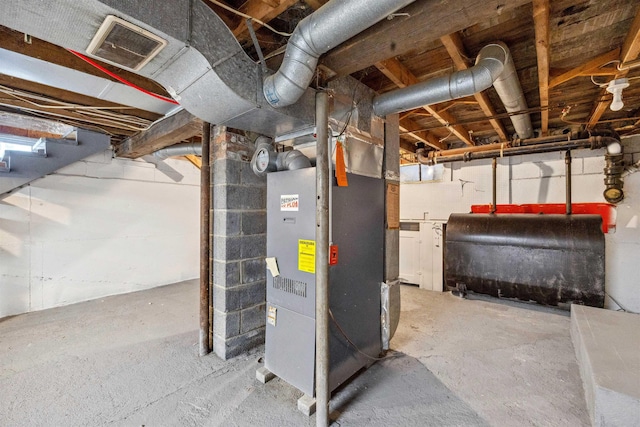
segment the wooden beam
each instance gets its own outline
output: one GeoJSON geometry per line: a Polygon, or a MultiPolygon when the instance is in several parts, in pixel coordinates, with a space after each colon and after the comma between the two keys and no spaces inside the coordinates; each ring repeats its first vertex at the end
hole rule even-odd
{"type": "Polygon", "coordinates": [[[611,76],[615,75],[620,71],[615,67],[601,67],[603,68],[598,68],[590,70],[583,72],[580,73],[580,76],[588,76],[586,77],[595,76],[611,76]]]}
{"type": "MultiPolygon", "coordinates": [[[[468,57],[459,33],[455,32],[444,36],[440,38],[440,39],[452,59],[457,70],[465,70],[469,68],[466,58],[468,57]]],[[[479,92],[473,95],[480,107],[486,116],[491,117],[496,115],[494,107],[485,92],[479,92]]],[[[500,140],[505,141],[509,139],[506,131],[501,121],[497,119],[489,118],[489,122],[499,136],[500,140]]]]}
{"type": "Polygon", "coordinates": [[[305,3],[315,10],[319,9],[320,7],[327,3],[328,0],[304,0],[304,4],[305,3]]]}
{"type": "Polygon", "coordinates": [[[399,127],[401,132],[406,136],[411,137],[417,141],[422,142],[436,149],[441,150],[446,149],[446,145],[439,141],[439,139],[432,134],[428,132],[423,130],[421,126],[414,121],[408,118],[401,118],[399,122],[399,127]]]}
{"type": "MultiPolygon", "coordinates": [[[[620,55],[619,61],[622,63],[628,62],[636,59],[640,53],[640,7],[638,10],[623,44],[620,55]]],[[[605,89],[599,99],[588,121],[587,129],[591,129],[596,125],[608,107],[611,101],[610,96],[603,97],[602,95],[608,95],[605,89]]],[[[613,77],[616,79],[621,78],[627,75],[629,71],[628,69],[620,72],[613,77]]]]}
{"type": "Polygon", "coordinates": [[[202,127],[202,121],[185,110],[181,111],[154,124],[147,130],[134,135],[128,138],[115,148],[115,154],[120,157],[131,158],[135,158],[152,153],[160,149],[180,142],[184,140],[200,134],[202,127]]]}
{"type": "Polygon", "coordinates": [[[448,111],[443,111],[439,112],[432,106],[424,106],[423,108],[428,112],[443,125],[447,127],[447,128],[452,134],[457,136],[461,141],[470,146],[474,146],[475,142],[471,138],[470,132],[462,125],[450,124],[456,122],[456,118],[448,111]]]}
{"type": "Polygon", "coordinates": [[[541,132],[543,136],[548,135],[549,113],[548,109],[549,97],[549,40],[550,36],[549,21],[550,11],[549,0],[533,0],[533,14],[536,43],[536,47],[539,91],[541,114],[541,132]]]}
{"type": "Polygon", "coordinates": [[[620,48],[608,52],[588,61],[581,65],[552,78],[549,83],[549,88],[553,88],[574,78],[585,74],[589,75],[588,72],[596,69],[612,61],[618,60],[620,53],[620,48]]]}
{"type": "MultiPolygon", "coordinates": [[[[406,87],[418,83],[417,77],[396,58],[391,58],[379,62],[375,64],[377,68],[399,87],[406,87]]],[[[469,146],[475,145],[471,139],[468,131],[463,125],[450,125],[457,120],[447,111],[439,112],[431,106],[424,106],[423,108],[442,124],[447,126],[449,130],[469,146]]]]}
{"type": "Polygon", "coordinates": [[[640,54],[640,8],[636,15],[622,47],[620,59],[621,63],[629,62],[636,59],[640,54]]]}
{"type": "Polygon", "coordinates": [[[339,76],[354,73],[386,59],[407,53],[417,48],[418,41],[428,43],[452,32],[459,31],[478,23],[490,21],[501,13],[505,13],[530,2],[532,0],[466,0],[464,1],[417,1],[399,11],[410,15],[408,16],[398,16],[390,20],[385,19],[328,52],[320,61],[339,76]]]}
{"type": "MultiPolygon", "coordinates": [[[[282,13],[290,7],[297,3],[297,0],[280,0],[278,7],[273,7],[262,0],[249,0],[240,7],[239,11],[254,18],[267,23],[282,13]]],[[[234,35],[241,42],[245,41],[249,39],[249,31],[243,17],[242,20],[232,31],[234,35]]],[[[253,28],[256,30],[262,26],[253,20],[253,28]]]]}
{"type": "Polygon", "coordinates": [[[202,167],[202,158],[198,156],[192,155],[186,155],[185,158],[199,169],[203,168],[202,167]]]}

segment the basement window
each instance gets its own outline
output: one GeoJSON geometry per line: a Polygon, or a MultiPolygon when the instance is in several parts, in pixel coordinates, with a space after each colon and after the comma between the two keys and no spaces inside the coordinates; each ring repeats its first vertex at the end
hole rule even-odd
{"type": "Polygon", "coordinates": [[[13,151],[32,152],[35,145],[38,141],[37,139],[17,136],[11,135],[0,135],[0,159],[3,159],[6,151],[13,151]]]}
{"type": "Polygon", "coordinates": [[[87,48],[87,53],[116,65],[136,71],[143,67],[167,45],[167,41],[156,35],[133,24],[109,14],[87,48]]]}
{"type": "Polygon", "coordinates": [[[444,170],[444,164],[437,164],[432,166],[417,164],[412,164],[408,165],[400,165],[400,182],[438,182],[443,180],[444,170]]]}

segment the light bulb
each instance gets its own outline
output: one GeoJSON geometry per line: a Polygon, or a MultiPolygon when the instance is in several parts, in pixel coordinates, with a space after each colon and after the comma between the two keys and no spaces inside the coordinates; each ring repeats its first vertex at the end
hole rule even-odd
{"type": "Polygon", "coordinates": [[[627,78],[623,78],[610,81],[607,87],[607,91],[613,94],[613,100],[609,107],[613,111],[618,111],[622,109],[624,105],[622,98],[622,90],[630,85],[627,78]]]}
{"type": "Polygon", "coordinates": [[[622,109],[624,105],[623,101],[622,100],[622,95],[621,90],[617,90],[617,91],[613,93],[613,100],[611,104],[610,105],[610,109],[613,111],[618,111],[622,109]]]}

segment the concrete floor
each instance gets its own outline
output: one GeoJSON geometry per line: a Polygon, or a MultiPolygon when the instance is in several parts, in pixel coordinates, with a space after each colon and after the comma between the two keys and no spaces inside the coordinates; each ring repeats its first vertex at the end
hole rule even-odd
{"type": "MultiPolygon", "coordinates": [[[[254,380],[263,349],[256,349],[250,354],[224,362],[213,356],[197,357],[198,281],[190,281],[146,291],[101,299],[60,308],[0,319],[0,425],[119,425],[296,426],[315,425],[314,417],[306,417],[296,410],[296,400],[302,394],[277,378],[264,386],[254,380]]],[[[570,318],[564,313],[480,300],[462,300],[449,294],[438,294],[403,285],[402,292],[403,314],[389,357],[371,367],[333,395],[332,412],[335,426],[564,426],[590,425],[570,333],[570,318]]]]}

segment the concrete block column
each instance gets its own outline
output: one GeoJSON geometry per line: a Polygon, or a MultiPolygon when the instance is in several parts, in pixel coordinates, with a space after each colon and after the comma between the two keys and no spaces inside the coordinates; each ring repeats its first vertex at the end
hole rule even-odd
{"type": "Polygon", "coordinates": [[[212,226],[213,316],[213,351],[224,360],[234,357],[264,342],[265,322],[265,266],[264,259],[266,255],[266,179],[254,176],[249,163],[254,144],[244,136],[227,131],[225,127],[215,127],[213,132],[212,195],[213,203],[212,226]]]}

